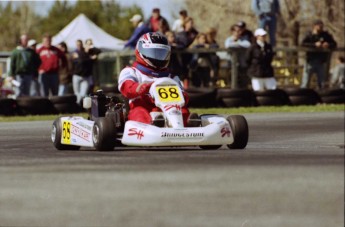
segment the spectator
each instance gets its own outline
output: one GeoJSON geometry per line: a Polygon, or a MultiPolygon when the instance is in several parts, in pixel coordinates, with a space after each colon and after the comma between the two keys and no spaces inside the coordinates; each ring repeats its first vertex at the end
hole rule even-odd
{"type": "MultiPolygon", "coordinates": [[[[220,60],[219,56],[215,53],[210,53],[210,58],[212,66],[211,75],[211,85],[216,85],[218,78],[219,69],[220,65],[220,60]]],[[[209,48],[213,48],[218,49],[219,47],[219,46],[216,40],[217,33],[217,29],[213,27],[211,27],[207,29],[206,34],[207,43],[209,44],[209,48]]]]}
{"type": "Polygon", "coordinates": [[[168,41],[168,43],[171,47],[172,52],[170,57],[170,61],[168,67],[173,75],[181,75],[182,62],[181,57],[179,54],[174,53],[174,50],[179,50],[183,49],[183,46],[176,41],[176,37],[175,33],[171,31],[167,31],[165,34],[166,37],[168,41]]]}
{"type": "Polygon", "coordinates": [[[60,51],[57,47],[51,45],[51,35],[44,35],[42,44],[43,46],[36,51],[40,56],[42,63],[39,69],[39,79],[41,90],[41,94],[48,98],[50,91],[52,95],[58,95],[59,81],[59,76],[58,72],[60,67],[65,67],[67,63],[66,57],[64,53],[60,51]]]}
{"type": "Polygon", "coordinates": [[[25,96],[29,96],[30,94],[31,85],[33,78],[37,72],[37,70],[41,63],[41,61],[39,57],[34,50],[27,47],[28,43],[28,35],[22,35],[20,38],[20,45],[15,48],[12,53],[10,59],[11,59],[10,68],[10,74],[12,78],[19,82],[19,87],[17,87],[15,92],[17,97],[25,96]]]}
{"type": "Polygon", "coordinates": [[[173,24],[172,29],[172,31],[176,33],[181,32],[184,30],[183,25],[184,21],[188,16],[188,12],[185,10],[181,10],[179,13],[179,19],[176,19],[173,24]]]}
{"type": "Polygon", "coordinates": [[[69,89],[71,88],[72,82],[72,58],[68,51],[68,48],[66,43],[64,42],[60,42],[62,43],[58,44],[58,48],[64,53],[66,57],[67,63],[64,67],[60,67],[59,70],[59,86],[58,95],[60,96],[65,95],[70,93],[69,89]]]}
{"type": "Polygon", "coordinates": [[[268,29],[270,43],[272,47],[275,47],[276,43],[276,34],[277,18],[280,14],[280,7],[279,0],[252,0],[252,9],[258,18],[258,24],[259,28],[262,28],[266,30],[268,29]]]}
{"type": "Polygon", "coordinates": [[[345,89],[345,59],[342,55],[337,58],[336,65],[332,68],[331,73],[331,77],[330,86],[336,88],[340,88],[345,89]]]}
{"type": "MultiPolygon", "coordinates": [[[[181,44],[183,48],[188,48],[193,42],[198,33],[194,26],[194,22],[192,18],[191,17],[187,17],[184,21],[183,25],[184,29],[183,31],[176,34],[176,41],[181,44]]],[[[181,78],[184,82],[185,87],[187,88],[188,86],[188,77],[189,71],[187,66],[188,66],[193,56],[192,54],[187,53],[182,55],[181,54],[182,62],[184,63],[181,69],[182,71],[181,78]]]]}
{"type": "Polygon", "coordinates": [[[302,46],[303,46],[315,49],[306,53],[306,61],[303,74],[301,87],[304,88],[309,87],[309,83],[311,74],[314,73],[317,75],[318,87],[320,89],[324,88],[324,83],[326,70],[326,66],[330,56],[330,53],[323,50],[329,50],[335,48],[337,44],[336,43],[332,35],[326,31],[323,30],[323,22],[320,20],[315,20],[313,24],[312,31],[308,32],[304,38],[302,42],[302,46]],[[321,51],[314,51],[319,49],[321,51]]]}
{"type": "Polygon", "coordinates": [[[162,24],[168,28],[167,30],[171,30],[170,29],[169,25],[167,21],[160,13],[160,9],[159,8],[155,8],[152,10],[152,14],[148,21],[146,23],[150,31],[155,32],[159,31],[160,25],[162,24]]]}
{"type": "Polygon", "coordinates": [[[244,37],[252,43],[255,42],[256,39],[255,38],[253,32],[247,29],[246,24],[244,21],[239,21],[236,25],[238,26],[241,31],[241,36],[244,37]]]}
{"type": "Polygon", "coordinates": [[[159,23],[159,28],[157,32],[161,33],[163,35],[168,31],[170,31],[169,24],[166,24],[168,23],[164,20],[160,20],[159,23]]]}
{"type": "Polygon", "coordinates": [[[135,14],[130,20],[130,22],[132,22],[135,29],[129,40],[126,42],[125,47],[130,49],[133,50],[136,48],[136,44],[139,39],[141,36],[142,35],[150,31],[149,27],[145,24],[143,22],[142,16],[138,14],[135,14]]]}
{"type": "Polygon", "coordinates": [[[243,33],[245,31],[237,24],[236,24],[231,27],[230,32],[231,30],[231,36],[228,37],[225,41],[225,48],[242,48],[234,52],[229,56],[230,58],[230,63],[232,60],[231,55],[236,54],[238,61],[237,65],[232,64],[232,67],[237,67],[238,71],[237,84],[236,86],[240,88],[247,88],[250,81],[250,80],[247,74],[247,68],[246,55],[245,57],[246,50],[244,49],[243,48],[248,48],[252,45],[251,44],[249,37],[243,33]]]}
{"type": "Polygon", "coordinates": [[[98,48],[94,47],[93,40],[91,39],[87,39],[85,42],[85,51],[89,56],[92,60],[92,65],[91,74],[89,78],[89,89],[88,93],[93,92],[93,91],[95,84],[95,79],[93,71],[94,65],[98,58],[98,56],[101,52],[102,51],[98,48]]]}
{"type": "MultiPolygon", "coordinates": [[[[190,64],[190,65],[192,72],[192,77],[191,79],[193,86],[197,87],[201,87],[202,84],[204,88],[205,87],[209,87],[211,80],[211,75],[210,73],[212,68],[211,55],[208,53],[197,53],[193,55],[193,58],[190,64]]],[[[199,33],[195,39],[195,40],[191,48],[195,49],[202,48],[210,48],[210,46],[207,42],[206,34],[204,33],[199,33]]]]}
{"type": "Polygon", "coordinates": [[[274,77],[274,73],[273,68],[271,64],[273,59],[274,54],[271,45],[267,43],[266,39],[267,33],[263,28],[256,29],[254,34],[256,38],[256,42],[251,45],[247,52],[247,56],[246,56],[248,67],[248,75],[252,77],[251,81],[252,83],[252,87],[254,91],[265,90],[271,90],[276,89],[276,81],[274,77]]]}
{"type": "Polygon", "coordinates": [[[73,89],[74,93],[77,97],[77,103],[81,105],[82,98],[86,96],[88,93],[90,87],[89,83],[93,68],[93,58],[92,60],[90,56],[85,50],[83,44],[81,40],[77,40],[76,43],[77,49],[73,52],[72,56],[73,64],[73,79],[72,77],[73,89]]]}
{"type": "Polygon", "coordinates": [[[30,96],[41,96],[40,86],[39,84],[38,77],[39,73],[38,72],[39,65],[41,64],[41,61],[39,57],[36,52],[37,43],[36,40],[32,39],[31,38],[28,42],[28,48],[31,48],[36,54],[39,60],[39,64],[37,66],[34,74],[33,77],[30,90],[30,96]]]}

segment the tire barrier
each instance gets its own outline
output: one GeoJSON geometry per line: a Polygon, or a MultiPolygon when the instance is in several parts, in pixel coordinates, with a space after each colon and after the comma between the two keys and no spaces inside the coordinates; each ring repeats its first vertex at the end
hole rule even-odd
{"type": "Polygon", "coordinates": [[[344,104],[345,102],[345,90],[343,89],[328,89],[330,90],[326,90],[318,92],[319,97],[320,96],[322,103],[333,104],[344,104]]]}
{"type": "Polygon", "coordinates": [[[246,107],[255,106],[256,104],[255,95],[253,91],[249,89],[237,89],[223,88],[219,88],[217,91],[217,100],[218,106],[223,107],[246,107]]]}
{"type": "Polygon", "coordinates": [[[312,89],[306,88],[287,88],[283,90],[287,93],[287,94],[292,105],[315,105],[322,102],[320,97],[316,91],[312,89]]]}
{"type": "Polygon", "coordinates": [[[188,92],[189,98],[188,107],[203,108],[207,108],[218,107],[216,98],[217,94],[217,89],[215,88],[190,88],[186,89],[187,94],[188,92]]]}
{"type": "Polygon", "coordinates": [[[258,106],[274,106],[291,105],[291,103],[288,95],[287,94],[287,93],[280,89],[275,89],[275,90],[255,91],[254,94],[255,92],[256,101],[258,106]]]}
{"type": "MultiPolygon", "coordinates": [[[[280,89],[255,92],[249,89],[211,88],[190,88],[186,90],[190,98],[188,105],[189,108],[202,108],[225,107],[239,107],[262,106],[300,105],[315,105],[319,103],[334,104],[345,104],[345,89],[331,89],[317,92],[311,89],[293,88],[280,89]]],[[[86,112],[85,110],[77,104],[75,95],[66,95],[64,96],[53,96],[49,98],[37,97],[21,97],[16,99],[6,98],[0,98],[0,116],[27,115],[67,114],[86,112]]],[[[110,92],[106,95],[110,97],[116,96],[118,101],[127,104],[128,111],[128,101],[120,93],[110,92]]]]}

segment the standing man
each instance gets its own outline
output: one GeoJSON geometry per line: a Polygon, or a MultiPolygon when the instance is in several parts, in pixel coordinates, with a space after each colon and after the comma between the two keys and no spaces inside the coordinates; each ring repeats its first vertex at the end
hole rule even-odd
{"type": "Polygon", "coordinates": [[[317,75],[318,87],[320,89],[324,88],[324,84],[326,69],[327,62],[330,56],[330,52],[326,52],[325,50],[329,50],[335,48],[337,44],[336,43],[332,35],[326,31],[323,30],[323,22],[320,20],[315,20],[313,24],[312,31],[308,32],[304,38],[302,42],[302,46],[316,49],[313,51],[307,52],[306,58],[306,62],[304,68],[301,87],[305,88],[309,87],[309,83],[311,74],[314,73],[317,75]]]}
{"type": "Polygon", "coordinates": [[[42,91],[42,96],[48,97],[50,91],[53,96],[58,95],[59,83],[59,70],[60,66],[64,68],[67,64],[66,56],[61,50],[56,47],[51,45],[51,35],[43,35],[42,47],[37,50],[37,52],[41,59],[42,63],[39,69],[39,80],[42,91]]]}
{"type": "Polygon", "coordinates": [[[280,7],[279,0],[252,0],[252,9],[258,18],[258,24],[259,28],[262,28],[269,31],[269,40],[272,47],[275,47],[276,43],[276,34],[277,18],[280,14],[280,7]]]}
{"type": "Polygon", "coordinates": [[[16,90],[16,97],[26,96],[30,95],[31,84],[36,72],[41,63],[41,61],[39,57],[34,50],[27,47],[28,43],[28,35],[25,34],[20,37],[20,44],[12,53],[10,59],[11,59],[10,70],[10,75],[18,81],[20,85],[16,90]]]}
{"type": "Polygon", "coordinates": [[[151,16],[147,22],[148,28],[149,26],[150,31],[155,32],[159,31],[162,24],[166,27],[167,30],[171,30],[170,29],[169,25],[167,21],[160,13],[160,9],[159,8],[155,8],[152,10],[152,14],[151,16]]]}
{"type": "Polygon", "coordinates": [[[273,68],[271,64],[274,56],[274,51],[273,53],[272,47],[266,40],[267,33],[263,28],[259,28],[255,30],[254,36],[256,37],[256,41],[251,46],[248,50],[246,58],[248,66],[247,74],[251,77],[252,87],[253,91],[272,90],[276,89],[277,84],[276,80],[274,76],[274,72],[273,68]]]}

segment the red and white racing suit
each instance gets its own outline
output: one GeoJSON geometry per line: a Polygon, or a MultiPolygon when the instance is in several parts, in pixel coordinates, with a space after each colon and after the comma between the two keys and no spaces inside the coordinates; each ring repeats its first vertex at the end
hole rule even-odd
{"type": "MultiPolygon", "coordinates": [[[[152,123],[152,119],[149,112],[160,112],[161,110],[155,106],[152,99],[147,94],[148,94],[150,85],[159,77],[169,77],[178,82],[183,90],[182,84],[178,76],[171,75],[169,72],[155,72],[150,69],[135,62],[133,66],[124,68],[120,73],[118,83],[118,87],[123,96],[129,99],[129,103],[130,109],[128,116],[128,120],[132,120],[144,123],[150,124],[152,123]]],[[[185,105],[182,109],[182,113],[185,126],[189,115],[189,111],[185,105]]],[[[188,99],[187,93],[183,92],[186,104],[188,103],[188,99]]]]}

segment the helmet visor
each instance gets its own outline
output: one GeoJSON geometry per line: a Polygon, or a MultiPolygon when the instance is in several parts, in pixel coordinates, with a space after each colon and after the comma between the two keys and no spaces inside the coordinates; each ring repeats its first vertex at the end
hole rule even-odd
{"type": "Polygon", "coordinates": [[[147,44],[140,42],[138,44],[138,49],[140,53],[146,57],[153,59],[160,60],[168,60],[170,56],[170,52],[171,50],[170,46],[162,44],[147,44]]]}

